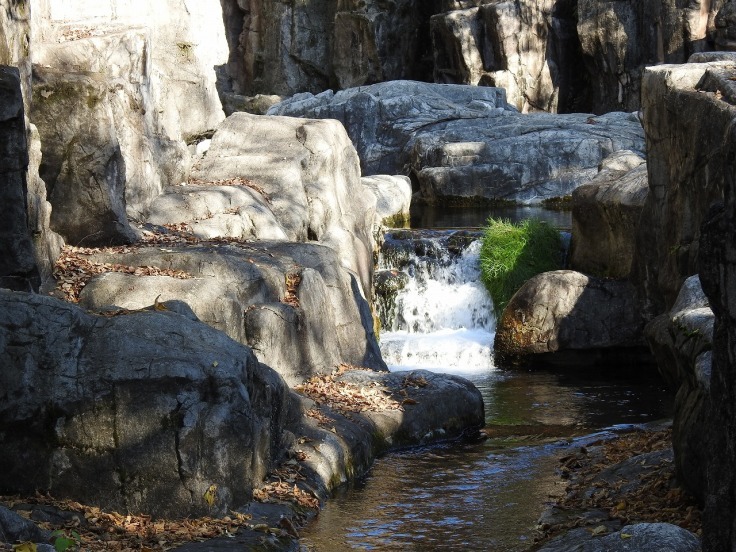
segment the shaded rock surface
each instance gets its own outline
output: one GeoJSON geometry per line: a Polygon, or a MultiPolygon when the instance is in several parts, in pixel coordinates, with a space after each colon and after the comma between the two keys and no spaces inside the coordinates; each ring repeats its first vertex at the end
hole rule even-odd
{"type": "Polygon", "coordinates": [[[689,490],[702,501],[705,495],[706,484],[705,475],[708,460],[705,456],[703,425],[706,421],[707,403],[711,385],[712,363],[712,348],[714,316],[708,305],[699,306],[697,302],[681,303],[680,299],[686,296],[688,282],[697,281],[697,275],[687,279],[677,305],[668,313],[654,319],[645,328],[645,336],[654,355],[661,373],[672,389],[676,391],[674,406],[673,433],[673,446],[676,453],[676,465],[678,477],[689,490]]]}
{"type": "Polygon", "coordinates": [[[28,194],[26,175],[29,162],[24,115],[24,105],[21,90],[20,74],[17,68],[0,65],[0,203],[2,211],[0,218],[0,287],[28,291],[39,288],[40,280],[35,258],[30,226],[26,209],[26,202],[28,194]]]}
{"type": "Polygon", "coordinates": [[[143,247],[127,252],[92,253],[90,260],[138,267],[153,266],[182,270],[193,277],[189,279],[178,279],[165,276],[139,276],[109,272],[90,281],[81,294],[81,303],[88,308],[100,309],[110,305],[128,309],[137,309],[151,304],[158,295],[161,300],[179,299],[187,302],[202,321],[224,332],[237,341],[253,348],[260,360],[279,372],[289,384],[295,384],[315,374],[332,372],[342,362],[385,370],[374,334],[370,307],[362,295],[357,278],[341,266],[335,250],[317,244],[259,241],[252,244],[211,243],[181,247],[143,247]]]}
{"type": "Polygon", "coordinates": [[[39,543],[48,541],[50,533],[42,530],[31,521],[21,516],[4,506],[0,505],[0,538],[3,542],[12,543],[32,542],[39,543]]]}
{"type": "Polygon", "coordinates": [[[736,417],[733,412],[733,406],[736,402],[734,387],[736,383],[736,373],[732,359],[736,349],[736,329],[734,325],[734,314],[733,297],[736,273],[733,262],[733,236],[736,229],[736,198],[732,176],[734,168],[733,136],[723,154],[726,167],[724,182],[724,209],[711,212],[700,239],[700,280],[715,316],[711,372],[701,415],[692,428],[692,435],[699,435],[700,455],[695,457],[704,460],[705,503],[703,514],[703,552],[713,552],[736,546],[736,532],[732,523],[736,516],[736,501],[734,493],[736,486],[736,455],[731,445],[736,435],[736,417]]]}
{"type": "Polygon", "coordinates": [[[539,274],[526,282],[512,298],[505,309],[498,324],[495,340],[495,352],[502,355],[536,355],[567,350],[580,351],[611,348],[622,348],[635,347],[641,344],[642,321],[637,311],[634,289],[628,282],[595,278],[574,271],[562,270],[539,274]]]}
{"type": "Polygon", "coordinates": [[[640,87],[645,67],[665,63],[684,63],[691,54],[712,48],[708,43],[708,33],[714,29],[714,16],[724,1],[697,0],[687,3],[651,1],[626,0],[618,2],[607,2],[596,0],[580,0],[577,4],[577,29],[586,69],[591,78],[592,110],[597,113],[614,110],[633,111],[642,106],[646,112],[647,99],[642,96],[640,105],[640,87]]]}
{"type": "Polygon", "coordinates": [[[601,170],[590,183],[579,187],[572,194],[572,236],[570,252],[570,267],[575,270],[601,277],[626,278],[629,274],[633,260],[639,219],[648,193],[647,168],[643,157],[632,152],[618,152],[605,159],[601,170]]]}
{"type": "Polygon", "coordinates": [[[614,113],[599,117],[581,114],[558,116],[543,114],[521,115],[507,107],[504,93],[500,89],[454,85],[436,85],[404,81],[397,81],[337,92],[328,91],[318,95],[299,94],[273,107],[269,112],[273,114],[338,119],[344,124],[357,149],[364,174],[409,174],[419,185],[420,199],[427,202],[490,203],[504,201],[538,203],[548,198],[568,195],[578,186],[591,180],[603,160],[614,152],[625,149],[644,152],[644,136],[638,120],[633,114],[614,113]]]}
{"type": "Polygon", "coordinates": [[[72,244],[88,246],[132,243],[137,237],[127,218],[125,199],[125,163],[115,131],[115,120],[111,107],[107,101],[107,81],[98,75],[67,72],[38,68],[35,73],[33,120],[41,134],[43,156],[39,171],[47,186],[49,200],[52,205],[51,228],[72,244]]]}
{"type": "Polygon", "coordinates": [[[5,491],[31,494],[38,489],[119,510],[147,511],[160,516],[202,515],[212,511],[202,497],[212,484],[219,486],[214,511],[221,512],[249,500],[252,487],[261,480],[282,450],[281,431],[286,420],[288,393],[281,377],[258,362],[252,352],[216,330],[173,312],[141,312],[109,317],[89,315],[80,308],[49,297],[0,290],[0,353],[3,365],[16,368],[2,371],[0,423],[4,443],[0,453],[0,485],[5,491]]]}

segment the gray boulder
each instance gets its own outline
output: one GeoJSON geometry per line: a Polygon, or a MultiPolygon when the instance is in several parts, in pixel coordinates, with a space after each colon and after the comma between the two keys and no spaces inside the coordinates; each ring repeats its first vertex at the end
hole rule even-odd
{"type": "Polygon", "coordinates": [[[34,523],[2,505],[0,505],[0,542],[11,543],[33,542],[38,543],[49,541],[50,533],[41,529],[34,523]]]}
{"type": "Polygon", "coordinates": [[[716,101],[717,92],[727,98],[734,83],[728,79],[736,74],[736,65],[728,62],[652,66],[644,72],[642,87],[643,122],[648,142],[647,161],[650,191],[641,216],[631,277],[637,287],[645,317],[650,319],[672,308],[684,279],[699,272],[697,264],[701,226],[712,203],[722,200],[724,186],[730,170],[726,156],[713,154],[722,151],[729,137],[732,106],[726,101],[716,101]],[[686,114],[687,117],[672,118],[672,112],[686,114]]]}
{"type": "Polygon", "coordinates": [[[279,454],[289,398],[284,382],[275,372],[259,364],[252,352],[211,327],[170,311],[153,310],[110,316],[91,316],[78,307],[50,297],[0,290],[0,361],[5,368],[0,374],[0,431],[4,439],[0,452],[0,487],[11,493],[31,494],[37,489],[46,489],[53,494],[117,510],[143,511],[154,515],[182,517],[221,513],[250,500],[253,486],[261,481],[279,454]],[[216,485],[215,501],[210,507],[204,498],[204,493],[216,485]]]}
{"type": "Polygon", "coordinates": [[[556,539],[539,549],[539,552],[638,552],[646,550],[655,550],[663,552],[700,552],[700,541],[696,535],[678,526],[666,523],[641,523],[625,526],[620,530],[604,536],[594,537],[587,528],[575,529],[556,539]]]}
{"type": "Polygon", "coordinates": [[[0,65],[0,244],[0,287],[28,291],[39,288],[40,280],[35,258],[30,226],[26,208],[26,199],[28,195],[26,174],[29,163],[19,69],[0,65]]]}
{"type": "Polygon", "coordinates": [[[193,277],[188,279],[115,273],[108,273],[95,278],[82,291],[80,302],[90,309],[102,309],[110,304],[127,309],[137,309],[151,304],[158,295],[162,301],[176,299],[186,301],[202,321],[224,332],[237,341],[253,348],[260,360],[280,373],[289,384],[299,383],[315,374],[330,373],[342,362],[385,371],[374,332],[370,307],[362,295],[357,278],[342,266],[334,250],[317,244],[260,241],[249,244],[214,243],[183,247],[141,247],[122,253],[113,251],[92,253],[89,258],[93,262],[115,263],[136,267],[165,267],[183,271],[193,277]]]}
{"type": "Polygon", "coordinates": [[[373,238],[371,233],[376,203],[375,196],[361,186],[357,154],[343,128],[336,121],[320,121],[233,113],[218,129],[205,156],[192,169],[193,185],[172,187],[154,201],[147,215],[147,221],[157,224],[185,223],[201,238],[229,237],[241,239],[285,239],[293,241],[317,241],[334,249],[342,265],[356,273],[367,297],[371,287],[373,238]]]}
{"type": "Polygon", "coordinates": [[[376,196],[376,214],[374,228],[374,238],[377,226],[401,226],[409,220],[412,194],[412,186],[408,177],[401,175],[375,175],[361,178],[361,184],[376,196]]]}
{"type": "Polygon", "coordinates": [[[570,254],[570,267],[575,270],[601,277],[626,278],[629,274],[633,260],[639,219],[648,193],[647,168],[644,160],[639,154],[621,151],[608,157],[604,162],[598,175],[588,184],[582,185],[572,193],[572,234],[570,254]]]}
{"type": "Polygon", "coordinates": [[[549,198],[568,195],[578,186],[591,180],[603,160],[612,153],[625,149],[644,152],[644,136],[638,119],[632,114],[614,113],[599,117],[581,114],[563,116],[544,114],[518,114],[508,106],[502,89],[396,81],[333,93],[329,91],[318,95],[300,94],[273,107],[268,113],[315,118],[335,118],[343,123],[359,154],[364,174],[412,174],[419,183],[421,199],[430,203],[512,201],[526,203],[537,203],[549,198]]]}
{"type": "Polygon", "coordinates": [[[568,351],[590,351],[618,348],[625,349],[641,345],[642,322],[637,311],[634,289],[628,282],[595,278],[574,271],[562,270],[539,274],[526,282],[512,298],[504,310],[498,324],[495,339],[495,352],[502,355],[535,355],[568,351]]]}

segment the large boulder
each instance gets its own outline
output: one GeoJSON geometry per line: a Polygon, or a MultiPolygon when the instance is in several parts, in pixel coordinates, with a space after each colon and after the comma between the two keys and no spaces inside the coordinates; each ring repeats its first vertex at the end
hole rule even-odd
{"type": "Polygon", "coordinates": [[[673,426],[673,443],[678,479],[684,483],[693,494],[703,501],[706,489],[706,459],[704,455],[702,424],[707,423],[705,407],[710,388],[714,317],[707,298],[704,294],[698,276],[694,275],[685,280],[675,303],[669,312],[654,319],[645,326],[644,334],[654,355],[663,378],[676,393],[673,426]]]}
{"type": "Polygon", "coordinates": [[[205,156],[192,170],[192,181],[196,186],[170,188],[151,205],[147,220],[156,224],[186,223],[203,237],[233,237],[243,239],[264,238],[297,241],[314,240],[333,248],[338,254],[339,262],[356,273],[363,290],[369,297],[371,286],[373,240],[371,234],[376,202],[375,196],[361,186],[358,157],[344,129],[335,121],[320,121],[233,113],[218,129],[205,156]]]}
{"type": "Polygon", "coordinates": [[[378,226],[402,226],[409,221],[412,190],[410,179],[402,175],[375,175],[361,178],[361,184],[375,195],[377,201],[376,206],[376,215],[374,227],[374,236],[378,226]]]}
{"type": "Polygon", "coordinates": [[[625,278],[629,275],[633,260],[639,219],[648,193],[647,168],[645,161],[638,153],[622,151],[608,157],[603,163],[600,171],[589,184],[582,185],[572,193],[572,235],[570,253],[570,267],[575,270],[601,277],[625,278]]]}
{"type": "MultiPolygon", "coordinates": [[[[113,123],[111,131],[119,146],[124,163],[121,176],[124,180],[124,192],[127,214],[137,219],[142,218],[142,213],[150,203],[166,186],[178,184],[187,178],[190,161],[183,135],[166,120],[173,107],[173,97],[159,98],[155,90],[155,79],[149,75],[153,64],[155,47],[150,31],[136,27],[136,29],[110,30],[90,36],[83,35],[73,40],[41,45],[36,60],[36,74],[46,81],[42,89],[44,96],[36,98],[33,114],[34,123],[37,117],[44,119],[41,138],[45,142],[58,142],[64,133],[61,120],[55,126],[46,120],[55,86],[64,87],[66,79],[57,77],[49,83],[38,66],[42,63],[68,76],[82,71],[95,74],[105,82],[108,91],[100,101],[109,106],[113,123]]],[[[205,132],[208,127],[198,127],[197,133],[205,132]]],[[[209,120],[208,124],[216,124],[220,119],[209,120]]]]}
{"type": "Polygon", "coordinates": [[[260,364],[250,350],[202,323],[160,306],[155,310],[108,316],[89,315],[78,307],[50,297],[0,290],[0,359],[4,368],[0,374],[0,431],[4,443],[0,450],[0,487],[5,492],[31,494],[39,489],[111,509],[147,512],[154,515],[181,517],[223,513],[250,500],[254,485],[260,482],[279,454],[289,399],[284,382],[276,373],[260,364]],[[215,501],[210,507],[203,494],[214,487],[215,501]]]}
{"type": "Polygon", "coordinates": [[[509,201],[532,203],[567,195],[597,174],[599,165],[610,154],[623,149],[644,152],[644,138],[640,123],[634,114],[614,113],[599,117],[582,114],[560,116],[545,114],[518,114],[506,104],[504,91],[496,88],[431,84],[397,81],[337,92],[328,91],[318,95],[300,94],[273,107],[268,113],[315,118],[334,118],[343,122],[359,154],[364,174],[411,174],[418,182],[423,200],[432,203],[451,201],[465,203],[509,201]]]}
{"type": "Polygon", "coordinates": [[[27,187],[26,174],[29,163],[23,102],[19,70],[15,68],[0,65],[0,206],[0,287],[28,291],[38,288],[40,281],[34,253],[31,231],[26,209],[27,187]]]}
{"type": "Polygon", "coordinates": [[[385,371],[374,332],[370,308],[360,291],[360,285],[354,274],[342,267],[335,250],[316,244],[260,241],[247,244],[216,242],[190,246],[130,248],[124,252],[114,250],[91,252],[86,258],[91,262],[137,267],[164,267],[186,273],[191,278],[179,279],[168,276],[147,275],[144,269],[139,274],[107,273],[93,279],[82,291],[81,303],[88,308],[101,309],[111,305],[126,309],[138,309],[151,304],[157,296],[162,300],[176,299],[186,301],[202,321],[224,332],[232,338],[253,348],[260,360],[279,372],[289,384],[296,384],[316,374],[331,373],[341,362],[385,371]]]}
{"type": "Polygon", "coordinates": [[[640,85],[645,67],[663,63],[684,63],[692,53],[708,49],[707,34],[714,29],[714,17],[720,6],[724,4],[723,0],[696,0],[684,3],[673,0],[627,0],[612,2],[601,0],[578,0],[577,5],[577,28],[586,69],[591,78],[592,110],[597,113],[619,110],[634,111],[645,105],[643,96],[640,104],[640,85]]]}
{"type": "Polygon", "coordinates": [[[512,298],[504,310],[498,324],[495,339],[495,352],[501,355],[550,357],[549,353],[576,352],[596,352],[604,350],[625,350],[642,345],[641,333],[643,324],[637,309],[634,289],[628,282],[595,278],[573,271],[562,270],[539,274],[527,281],[512,298]]]}
{"type": "Polygon", "coordinates": [[[722,200],[730,169],[727,156],[713,152],[722,152],[728,143],[734,108],[729,102],[734,97],[732,76],[736,76],[736,66],[731,61],[680,65],[665,65],[648,68],[644,74],[642,87],[643,123],[647,137],[647,165],[650,190],[640,220],[632,278],[638,288],[645,317],[652,318],[671,308],[685,279],[698,272],[697,263],[701,227],[711,203],[722,200]],[[672,113],[681,113],[683,117],[672,117],[672,113]]]}

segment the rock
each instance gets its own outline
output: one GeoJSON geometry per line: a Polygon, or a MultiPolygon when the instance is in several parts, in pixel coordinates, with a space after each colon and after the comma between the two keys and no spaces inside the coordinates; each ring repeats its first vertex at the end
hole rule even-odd
{"type": "Polygon", "coordinates": [[[138,88],[143,96],[133,96],[133,112],[144,108],[149,121],[157,119],[158,129],[165,139],[187,141],[215,128],[225,118],[218,95],[215,67],[228,64],[229,52],[223,17],[223,8],[220,0],[203,0],[199,2],[181,2],[177,0],[165,0],[156,4],[139,0],[103,0],[83,3],[57,0],[53,2],[37,2],[33,11],[33,25],[34,63],[59,68],[65,63],[78,66],[75,70],[103,72],[130,82],[122,83],[125,89],[138,88]],[[135,67],[140,59],[147,61],[143,72],[127,74],[127,66],[135,67]]]}
{"type": "Polygon", "coordinates": [[[730,2],[726,2],[718,11],[714,20],[715,29],[713,33],[714,34],[716,49],[719,50],[733,51],[736,47],[736,7],[730,2]]]}
{"type": "Polygon", "coordinates": [[[713,31],[713,18],[723,2],[699,0],[684,4],[669,0],[665,2],[628,0],[613,3],[596,0],[579,0],[577,4],[577,29],[587,72],[591,77],[592,111],[598,113],[618,110],[635,111],[645,104],[640,93],[640,84],[646,66],[665,63],[684,63],[692,53],[708,49],[706,37],[709,31],[713,31]]]}
{"type": "Polygon", "coordinates": [[[360,186],[360,172],[357,155],[344,129],[336,121],[317,121],[234,113],[217,129],[207,154],[191,173],[195,181],[206,183],[243,181],[247,184],[229,192],[200,185],[198,196],[191,196],[193,189],[173,189],[154,203],[149,219],[159,224],[166,222],[188,222],[193,227],[198,225],[207,226],[207,236],[283,238],[294,241],[315,240],[334,249],[343,265],[356,273],[367,297],[371,288],[373,239],[371,234],[375,209],[375,197],[360,186]],[[242,222],[233,224],[236,236],[213,228],[236,218],[242,222]],[[194,224],[192,219],[207,218],[201,210],[219,217],[216,221],[194,224]],[[217,203],[197,200],[200,194],[218,195],[217,203]],[[221,216],[232,207],[239,210],[233,217],[221,216]],[[199,211],[186,205],[196,200],[200,203],[199,211]]]}
{"type": "Polygon", "coordinates": [[[17,67],[21,84],[24,107],[25,112],[29,113],[30,103],[31,65],[30,43],[31,25],[29,1],[0,0],[0,66],[4,65],[17,67]]]}
{"type": "Polygon", "coordinates": [[[360,178],[362,185],[371,191],[376,197],[376,224],[374,224],[374,235],[376,226],[386,226],[391,227],[402,226],[409,220],[412,191],[411,183],[408,177],[401,175],[374,175],[360,178]]]}
{"type": "MultiPolygon", "coordinates": [[[[106,94],[100,94],[100,102],[108,104],[114,124],[111,130],[118,143],[124,163],[122,173],[127,214],[141,220],[142,213],[165,186],[177,184],[187,178],[190,161],[182,136],[168,131],[164,124],[164,115],[172,106],[157,100],[153,80],[148,77],[152,63],[152,49],[150,33],[140,28],[134,30],[112,31],[96,36],[43,45],[40,56],[43,63],[67,74],[81,72],[92,73],[107,84],[106,94]]],[[[43,141],[58,141],[59,130],[47,119],[41,128],[43,141]]],[[[36,101],[47,110],[53,83],[42,91],[47,96],[36,101]]],[[[37,75],[44,70],[36,68],[37,75]]],[[[51,82],[59,82],[58,77],[51,82]]]]}
{"type": "MultiPolygon", "coordinates": [[[[415,444],[427,444],[456,439],[464,435],[473,436],[484,423],[483,401],[479,391],[468,381],[461,377],[420,370],[380,373],[363,370],[349,370],[338,376],[336,381],[358,389],[372,390],[384,397],[390,395],[402,404],[400,409],[371,410],[341,414],[324,406],[318,407],[328,421],[318,425],[316,419],[308,415],[291,430],[312,440],[301,447],[309,453],[305,463],[317,476],[322,495],[327,495],[336,488],[369,468],[376,455],[415,444]]],[[[307,410],[318,408],[311,399],[302,398],[302,409],[307,410]]]]}
{"type": "Polygon", "coordinates": [[[462,84],[478,84],[502,87],[507,91],[508,101],[520,111],[580,112],[588,108],[583,106],[585,87],[580,74],[570,70],[582,63],[576,35],[574,4],[565,2],[484,2],[478,7],[449,11],[432,16],[430,21],[434,53],[434,82],[462,84]]]}
{"type": "Polygon", "coordinates": [[[35,258],[32,237],[26,207],[26,199],[28,194],[26,177],[29,161],[27,147],[23,100],[21,89],[20,74],[17,68],[0,66],[0,203],[1,207],[0,226],[0,287],[28,291],[39,288],[40,280],[35,258]]]}
{"type": "Polygon", "coordinates": [[[723,62],[680,65],[665,65],[648,68],[644,74],[642,89],[643,123],[646,131],[648,146],[647,161],[650,191],[641,216],[631,277],[638,290],[645,318],[650,319],[670,309],[685,279],[698,272],[697,263],[701,226],[711,204],[722,199],[725,178],[730,169],[724,156],[712,154],[723,150],[733,116],[733,106],[725,101],[714,101],[714,86],[720,86],[726,95],[729,89],[721,83],[732,82],[727,79],[736,74],[736,66],[723,62]],[[685,117],[672,118],[672,112],[689,114],[685,117]],[[703,78],[704,88],[698,84],[703,78]]]}
{"type": "Polygon", "coordinates": [[[250,500],[253,486],[260,482],[280,453],[282,432],[286,419],[288,395],[282,378],[258,362],[251,351],[214,329],[172,312],[153,310],[113,316],[91,316],[78,307],[50,297],[0,290],[0,361],[10,369],[0,372],[0,432],[4,438],[0,453],[0,487],[11,493],[29,494],[44,488],[54,495],[121,511],[128,509],[158,516],[182,517],[221,513],[250,500]],[[210,508],[202,497],[213,484],[217,486],[215,504],[210,508]]]}
{"type": "Polygon", "coordinates": [[[125,164],[116,135],[114,115],[107,99],[107,85],[104,79],[94,74],[74,73],[38,68],[34,73],[34,121],[41,135],[43,159],[40,168],[40,175],[47,185],[49,201],[52,205],[51,227],[73,245],[87,246],[133,243],[138,238],[128,221],[125,206],[125,164]]]}
{"type": "Polygon", "coordinates": [[[461,119],[467,124],[472,118],[481,118],[485,121],[489,114],[508,109],[505,93],[502,89],[497,88],[431,84],[411,81],[392,81],[335,92],[329,90],[315,96],[307,93],[296,95],[272,107],[268,113],[272,115],[282,115],[324,119],[336,119],[342,122],[359,155],[363,175],[368,176],[378,174],[408,174],[405,165],[409,164],[410,148],[409,142],[415,132],[426,127],[431,128],[441,121],[461,119]]]}
{"type": "Polygon", "coordinates": [[[640,216],[648,193],[647,168],[644,159],[632,152],[617,152],[605,160],[601,172],[588,184],[580,186],[572,193],[572,237],[570,255],[570,267],[575,270],[601,277],[626,278],[631,270],[636,242],[636,233],[640,216]]]}
{"type": "Polygon", "coordinates": [[[638,119],[632,114],[615,113],[599,117],[584,115],[517,114],[506,107],[503,91],[491,88],[428,84],[398,81],[332,93],[298,95],[272,108],[268,113],[319,118],[335,118],[343,122],[359,154],[364,175],[411,173],[419,183],[421,199],[429,203],[490,203],[508,201],[524,203],[538,203],[546,199],[568,195],[578,186],[591,180],[604,158],[614,152],[625,149],[644,152],[644,138],[638,119]]]}
{"type": "Polygon", "coordinates": [[[28,519],[22,517],[16,513],[0,504],[0,542],[11,543],[34,542],[44,542],[49,540],[50,533],[41,529],[28,519]]]}
{"type": "Polygon", "coordinates": [[[502,355],[536,355],[568,351],[587,351],[634,348],[641,344],[642,323],[638,312],[633,288],[628,282],[599,279],[568,270],[541,273],[526,282],[512,298],[503,312],[497,328],[495,339],[495,352],[502,355]]]}
{"type": "Polygon", "coordinates": [[[176,299],[187,302],[199,319],[253,349],[261,361],[280,373],[289,384],[299,383],[316,374],[331,373],[341,362],[382,370],[386,369],[377,344],[369,305],[362,295],[356,277],[340,265],[339,258],[333,249],[315,244],[260,241],[250,244],[215,243],[183,247],[141,247],[125,253],[110,252],[93,253],[89,260],[141,267],[168,267],[188,273],[192,279],[177,279],[166,276],[138,276],[116,273],[105,274],[90,281],[81,294],[81,303],[88,308],[97,309],[113,304],[120,308],[137,309],[150,305],[159,294],[161,301],[176,299]]]}
{"type": "Polygon", "coordinates": [[[428,80],[431,70],[427,48],[429,42],[428,21],[434,7],[415,0],[400,0],[392,2],[346,0],[339,2],[334,19],[334,32],[332,56],[332,68],[338,88],[343,89],[390,80],[405,79],[428,80]]]}
{"type": "Polygon", "coordinates": [[[640,523],[625,526],[619,531],[603,536],[592,536],[589,530],[581,528],[569,532],[560,537],[554,539],[538,551],[540,552],[637,552],[645,550],[658,550],[670,552],[700,552],[700,542],[697,536],[683,528],[667,523],[640,523]]]}
{"type": "MultiPolygon", "coordinates": [[[[733,250],[732,236],[736,228],[736,202],[732,177],[734,166],[733,137],[724,137],[724,149],[718,156],[724,166],[724,172],[718,175],[723,185],[724,199],[723,206],[711,210],[702,229],[700,240],[700,277],[703,288],[715,316],[710,378],[705,372],[705,384],[709,382],[700,418],[693,423],[690,434],[699,437],[700,454],[696,457],[703,460],[701,476],[704,484],[703,537],[703,551],[710,552],[736,547],[732,522],[736,515],[736,502],[734,498],[736,455],[730,445],[736,436],[736,426],[731,406],[735,403],[736,372],[731,360],[736,350],[736,333],[733,321],[735,313],[732,302],[734,283],[733,250]]],[[[736,112],[732,106],[727,121],[733,122],[736,112]]],[[[712,121],[713,125],[726,125],[725,121],[712,121]]],[[[734,131],[729,123],[729,134],[734,131]]]]}

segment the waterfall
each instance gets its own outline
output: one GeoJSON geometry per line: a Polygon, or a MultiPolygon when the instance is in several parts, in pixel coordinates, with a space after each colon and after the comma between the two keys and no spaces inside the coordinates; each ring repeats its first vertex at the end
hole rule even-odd
{"type": "Polygon", "coordinates": [[[491,298],[480,280],[479,254],[480,248],[479,234],[465,231],[455,232],[402,231],[387,234],[379,264],[380,271],[377,277],[377,303],[382,325],[380,340],[381,350],[385,360],[392,369],[423,368],[446,372],[465,373],[490,370],[493,366],[492,349],[496,322],[491,298]]]}

